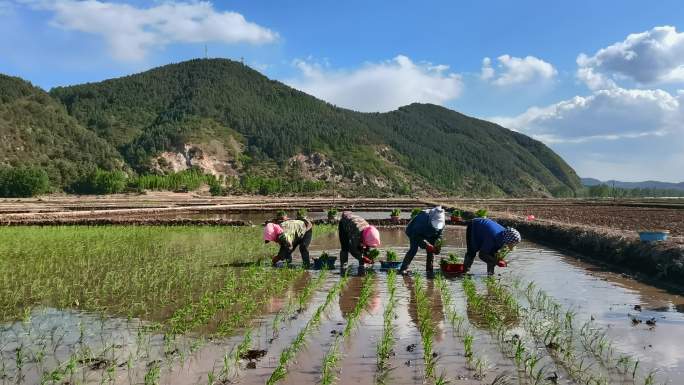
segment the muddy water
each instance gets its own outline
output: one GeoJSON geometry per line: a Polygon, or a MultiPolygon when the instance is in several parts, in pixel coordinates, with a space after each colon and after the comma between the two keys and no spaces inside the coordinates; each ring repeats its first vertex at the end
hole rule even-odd
{"type": "Polygon", "coordinates": [[[534,244],[524,244],[510,258],[511,262],[505,274],[514,274],[528,281],[532,281],[566,307],[576,310],[579,320],[583,322],[593,317],[595,323],[602,326],[621,352],[632,354],[648,367],[658,369],[660,379],[670,379],[675,383],[684,383],[684,371],[684,296],[672,294],[615,273],[605,271],[598,267],[534,244]],[[652,328],[644,322],[654,318],[657,324],[652,328]],[[631,318],[636,318],[643,322],[635,325],[631,318]],[[641,311],[635,310],[636,305],[641,307],[641,311]]]}
{"type": "MultiPolygon", "coordinates": [[[[266,221],[274,219],[277,211],[245,211],[215,212],[206,212],[187,214],[189,213],[164,213],[154,215],[157,217],[183,219],[212,220],[245,221],[257,224],[263,223],[266,221]]],[[[354,213],[361,216],[366,219],[388,219],[391,210],[385,211],[354,211],[354,213]]],[[[323,211],[311,211],[306,215],[313,220],[318,220],[327,219],[327,213],[323,211]]],[[[405,210],[401,213],[400,218],[405,219],[410,219],[410,212],[405,210]]],[[[289,218],[296,218],[296,212],[294,209],[287,212],[289,218]]]]}
{"type": "MultiPolygon", "coordinates": [[[[683,383],[684,369],[684,297],[668,293],[532,243],[524,243],[511,255],[509,268],[496,270],[505,278],[519,277],[526,281],[532,281],[565,306],[574,309],[580,318],[587,320],[593,317],[595,323],[603,327],[621,352],[635,354],[645,369],[658,368],[661,382],[670,379],[672,384],[683,383]],[[645,320],[656,318],[656,327],[646,326],[645,320]],[[630,317],[636,317],[644,321],[634,327],[630,317]],[[641,311],[634,310],[635,305],[641,305],[641,311]]],[[[242,341],[242,335],[227,339],[204,342],[198,351],[185,357],[166,357],[163,336],[152,333],[140,333],[143,329],[133,321],[120,320],[73,312],[48,312],[33,315],[34,326],[42,328],[41,335],[49,335],[53,326],[62,325],[53,334],[63,345],[72,346],[78,343],[81,329],[89,340],[85,345],[115,347],[116,354],[109,356],[113,362],[122,363],[129,357],[145,357],[145,362],[162,360],[161,383],[170,384],[206,383],[209,376],[223,370],[223,357],[242,341]]],[[[462,340],[444,320],[445,311],[437,288],[427,279],[426,290],[432,304],[431,316],[435,332],[434,351],[438,353],[437,373],[443,372],[457,383],[489,384],[497,375],[505,374],[514,379],[519,375],[512,361],[500,352],[497,342],[488,331],[473,326],[474,350],[488,362],[487,376],[481,381],[474,378],[475,372],[466,365],[462,340]]],[[[274,333],[274,315],[283,307],[284,299],[276,299],[262,317],[255,321],[251,348],[267,350],[264,357],[253,363],[254,369],[247,368],[247,360],[240,361],[232,382],[247,384],[263,384],[276,367],[281,353],[290,344],[339,277],[338,272],[331,272],[323,287],[317,291],[305,311],[281,322],[274,333]]],[[[372,383],[375,375],[376,344],[382,333],[382,314],[387,298],[386,273],[376,271],[370,304],[352,335],[341,347],[339,383],[372,383]]],[[[322,361],[334,338],[333,331],[341,331],[356,303],[362,282],[362,277],[352,277],[348,285],[330,305],[317,329],[307,337],[307,344],[289,367],[288,375],[283,384],[319,383],[322,361]]],[[[424,384],[424,363],[411,277],[398,277],[395,328],[395,355],[390,361],[392,368],[386,383],[399,384],[424,384]]],[[[0,328],[0,352],[5,359],[15,354],[17,345],[40,346],[40,341],[23,340],[31,335],[20,322],[0,328]]],[[[400,257],[407,251],[408,240],[401,229],[381,229],[383,246],[397,251],[400,257]]],[[[463,227],[447,227],[443,254],[454,252],[462,254],[465,246],[463,227]]],[[[315,238],[311,247],[314,256],[326,251],[334,255],[340,251],[336,233],[315,238]]],[[[117,369],[116,383],[139,382],[149,369],[143,362],[138,370],[117,369]]],[[[467,313],[459,278],[448,281],[461,314],[467,313]]],[[[425,268],[425,253],[421,250],[410,267],[421,275],[425,268]]],[[[485,273],[485,264],[477,260],[472,270],[476,280],[485,273]]],[[[84,382],[98,383],[105,370],[94,370],[84,382]]],[[[31,383],[29,373],[24,383],[31,383]]]]}
{"type": "MultiPolygon", "coordinates": [[[[632,354],[641,361],[640,365],[646,370],[657,369],[659,379],[677,382],[679,378],[684,378],[684,296],[666,292],[622,275],[606,271],[599,267],[537,244],[525,242],[511,255],[509,267],[504,269],[498,268],[497,274],[519,277],[526,281],[532,281],[566,307],[574,309],[578,314],[578,320],[583,322],[593,317],[596,324],[604,328],[620,352],[632,354]],[[646,321],[655,318],[656,327],[647,326],[646,321]],[[643,321],[634,326],[632,317],[643,321]],[[641,306],[641,311],[634,310],[636,305],[641,306]]],[[[392,248],[401,256],[407,251],[408,240],[401,229],[381,229],[383,248],[392,248]]],[[[451,252],[463,253],[465,248],[464,227],[447,227],[443,254],[451,252]]],[[[335,233],[314,240],[312,250],[325,250],[334,254],[340,249],[335,233]]],[[[419,251],[411,267],[413,271],[424,272],[425,253],[419,251]]],[[[471,271],[476,277],[486,275],[486,265],[477,259],[471,271]]],[[[399,332],[415,328],[415,320],[397,322],[399,332]]],[[[490,365],[494,367],[501,366],[497,361],[502,357],[490,348],[488,355],[498,358],[490,365]]],[[[415,318],[415,311],[409,311],[409,318],[415,318]]],[[[510,365],[503,365],[507,371],[511,369],[510,365]]],[[[458,285],[453,289],[456,294],[459,290],[458,285]]],[[[350,263],[355,263],[350,257],[350,263]]]]}

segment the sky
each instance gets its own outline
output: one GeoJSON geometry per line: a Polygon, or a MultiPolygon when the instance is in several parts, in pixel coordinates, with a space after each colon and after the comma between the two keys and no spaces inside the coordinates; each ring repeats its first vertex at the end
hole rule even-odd
{"type": "Polygon", "coordinates": [[[581,176],[629,181],[654,180],[684,182],[684,2],[665,0],[650,2],[622,0],[556,2],[495,0],[489,1],[404,1],[252,0],[224,1],[0,0],[0,73],[19,76],[44,89],[117,77],[167,64],[205,56],[241,60],[262,73],[339,106],[362,111],[389,111],[414,102],[439,104],[471,116],[486,119],[541,140],[562,156],[581,176]]]}

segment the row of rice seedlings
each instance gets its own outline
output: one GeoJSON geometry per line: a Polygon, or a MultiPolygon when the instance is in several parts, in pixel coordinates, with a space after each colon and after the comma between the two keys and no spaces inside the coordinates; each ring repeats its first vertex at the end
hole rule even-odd
{"type": "MultiPolygon", "coordinates": [[[[595,326],[591,320],[584,323],[580,327],[576,323],[576,313],[571,310],[566,310],[550,296],[540,289],[537,289],[533,282],[524,285],[518,280],[514,280],[514,287],[523,293],[529,303],[534,314],[529,317],[529,322],[542,338],[547,347],[551,346],[558,360],[562,362],[571,376],[575,377],[582,383],[600,383],[608,381],[603,375],[594,373],[592,362],[598,361],[605,370],[610,373],[615,370],[622,375],[630,378],[634,384],[639,383],[638,370],[640,362],[628,354],[617,354],[612,342],[601,328],[595,326]]],[[[650,371],[643,377],[643,383],[651,385],[655,383],[655,371],[650,371]]]]}
{"type": "MultiPolygon", "coordinates": [[[[255,260],[269,252],[259,240],[259,229],[242,228],[121,226],[105,227],[76,226],[43,228],[33,227],[9,228],[0,233],[0,319],[24,318],[29,326],[32,303],[42,303],[60,308],[74,308],[99,311],[105,317],[105,313],[128,315],[131,322],[137,316],[153,320],[166,320],[165,325],[176,326],[175,333],[182,333],[204,324],[218,311],[224,313],[238,305],[242,307],[237,315],[219,325],[221,333],[227,333],[242,325],[261,309],[262,302],[243,303],[240,297],[231,300],[228,296],[245,291],[258,292],[258,298],[266,298],[302,274],[300,270],[273,270],[255,266],[246,269],[229,267],[230,262],[255,260]],[[181,314],[184,308],[188,311],[185,318],[170,319],[181,314]],[[238,275],[234,273],[238,269],[245,274],[238,275]]],[[[68,362],[62,362],[42,343],[30,344],[26,359],[20,353],[18,365],[24,372],[35,370],[45,378],[60,377],[60,373],[89,372],[89,363],[102,358],[85,346],[80,352],[69,346],[67,351],[81,363],[72,370],[68,362]]],[[[124,347],[119,343],[100,341],[104,352],[111,352],[112,363],[104,372],[103,381],[109,376],[115,363],[128,367],[129,373],[134,369],[132,363],[145,362],[151,351],[149,339],[141,339],[136,345],[136,353],[129,353],[128,359],[113,354],[124,347]]],[[[190,350],[176,346],[171,334],[164,339],[162,356],[164,361],[182,359],[202,344],[203,339],[192,340],[190,350]]],[[[15,358],[2,353],[0,366],[9,378],[16,369],[15,358]]],[[[139,328],[143,334],[160,332],[165,324],[153,322],[139,328]]],[[[45,335],[43,340],[51,341],[51,346],[64,352],[64,346],[52,335],[45,335]]],[[[34,333],[51,334],[40,327],[34,333]]]]}
{"type": "Polygon", "coordinates": [[[395,270],[389,270],[387,274],[387,288],[388,292],[387,301],[383,314],[383,330],[381,339],[377,342],[377,362],[376,360],[377,370],[376,383],[380,384],[384,384],[390,369],[389,360],[394,353],[395,338],[394,333],[394,321],[396,314],[396,280],[397,274],[395,270]]]}
{"type": "Polygon", "coordinates": [[[251,329],[244,334],[243,341],[233,348],[232,352],[225,353],[223,359],[223,366],[219,374],[215,380],[213,370],[209,375],[209,385],[213,384],[218,381],[220,383],[232,383],[239,375],[239,363],[242,357],[244,357],[251,347],[253,330],[251,329]]]}
{"type": "Polygon", "coordinates": [[[467,323],[466,317],[459,313],[456,309],[453,296],[449,289],[449,285],[442,275],[438,275],[436,281],[438,288],[439,288],[443,304],[444,312],[446,319],[451,325],[457,336],[462,340],[464,347],[464,355],[468,366],[472,369],[476,370],[476,377],[481,379],[485,377],[487,368],[486,359],[476,354],[473,348],[474,340],[474,336],[467,323]]]}
{"type": "MultiPolygon", "coordinates": [[[[7,227],[0,232],[0,321],[20,320],[25,309],[38,305],[45,305],[57,308],[71,308],[156,321],[167,319],[174,310],[198,300],[205,293],[214,291],[223,286],[232,263],[258,261],[272,253],[272,248],[260,241],[261,230],[257,227],[165,226],[71,226],[37,227],[7,227]]],[[[335,226],[314,226],[315,235],[336,231],[335,226]]]]}
{"type": "Polygon", "coordinates": [[[233,311],[230,318],[220,323],[216,334],[223,335],[229,334],[235,327],[244,327],[245,321],[258,312],[264,301],[281,290],[292,282],[303,275],[303,270],[283,269],[275,270],[255,265],[238,273],[230,272],[223,287],[219,291],[205,293],[198,302],[190,303],[176,310],[168,321],[171,334],[183,334],[208,322],[221,311],[228,309],[236,309],[240,311],[233,311]],[[255,293],[253,296],[244,296],[245,291],[255,293]]]}
{"type": "MultiPolygon", "coordinates": [[[[502,287],[498,287],[493,291],[493,295],[506,297],[507,299],[503,301],[507,309],[493,305],[493,301],[478,294],[475,284],[472,278],[467,277],[463,279],[463,287],[469,306],[484,320],[490,330],[495,334],[504,353],[510,355],[510,342],[506,340],[507,333],[510,325],[505,322],[510,316],[519,314],[517,302],[508,298],[511,295],[502,287]]],[[[515,346],[515,351],[513,357],[517,366],[529,377],[533,384],[543,384],[549,376],[548,367],[539,365],[541,361],[542,357],[536,352],[527,347],[529,341],[524,341],[520,335],[512,341],[515,346]]],[[[497,284],[490,281],[487,283],[490,287],[497,284]]]]}
{"type": "Polygon", "coordinates": [[[281,323],[284,320],[291,320],[294,314],[303,312],[306,307],[309,303],[313,295],[322,285],[328,276],[328,272],[326,270],[322,270],[314,280],[309,280],[305,286],[297,296],[290,298],[286,306],[282,309],[273,317],[272,324],[272,335],[274,339],[278,337],[281,323]]]}
{"type": "Polygon", "coordinates": [[[340,280],[328,293],[324,303],[319,306],[306,324],[295,338],[290,346],[285,349],[281,354],[278,365],[265,384],[270,385],[274,384],[285,378],[287,374],[287,368],[290,362],[305,344],[306,336],[320,324],[321,317],[328,306],[333,300],[335,296],[339,294],[349,280],[349,276],[342,276],[340,280]]]}
{"type": "Polygon", "coordinates": [[[415,275],[414,290],[416,299],[417,315],[419,325],[419,332],[421,336],[423,351],[423,357],[425,365],[425,371],[424,376],[426,380],[432,379],[435,380],[436,357],[433,353],[433,340],[435,332],[432,322],[431,309],[431,304],[426,292],[424,285],[424,279],[419,275],[415,275]]]}
{"type": "Polygon", "coordinates": [[[340,358],[339,344],[345,339],[349,337],[354,329],[360,318],[361,314],[368,304],[373,289],[372,285],[374,276],[368,273],[364,278],[359,297],[352,312],[348,315],[347,322],[342,334],[342,338],[337,336],[328,352],[324,357],[322,367],[321,385],[330,385],[334,383],[336,379],[336,371],[340,358]]]}

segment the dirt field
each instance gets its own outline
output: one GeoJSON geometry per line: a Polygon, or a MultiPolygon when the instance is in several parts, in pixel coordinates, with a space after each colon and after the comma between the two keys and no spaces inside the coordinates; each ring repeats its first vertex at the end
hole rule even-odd
{"type": "Polygon", "coordinates": [[[618,234],[623,236],[637,238],[637,231],[648,230],[670,230],[670,243],[684,244],[684,199],[654,199],[614,201],[610,200],[538,200],[452,200],[438,201],[444,204],[472,211],[482,208],[488,209],[490,216],[522,219],[530,215],[535,215],[535,221],[587,227],[599,230],[613,235],[618,234]]]}

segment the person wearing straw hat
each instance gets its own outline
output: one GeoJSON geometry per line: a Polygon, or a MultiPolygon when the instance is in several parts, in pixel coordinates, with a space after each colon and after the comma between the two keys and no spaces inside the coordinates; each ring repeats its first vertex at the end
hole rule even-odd
{"type": "Polygon", "coordinates": [[[467,251],[464,260],[464,266],[466,273],[470,270],[476,255],[487,264],[487,274],[493,275],[496,266],[504,267],[508,265],[504,259],[505,255],[512,251],[517,244],[521,242],[521,235],[517,230],[511,227],[504,227],[492,220],[487,218],[476,218],[468,222],[466,232],[467,251]]]}
{"type": "Polygon", "coordinates": [[[266,224],[263,236],[265,243],[272,242],[277,242],[280,246],[278,254],[271,259],[274,266],[279,260],[285,260],[290,264],[292,261],[292,253],[298,246],[302,259],[304,269],[310,268],[309,252],[308,248],[312,240],[313,226],[312,222],[307,219],[302,220],[285,220],[279,224],[273,223],[266,224]]]}
{"type": "Polygon", "coordinates": [[[442,237],[442,233],[445,226],[445,212],[441,205],[429,210],[423,210],[410,221],[405,231],[410,241],[410,247],[403,260],[399,273],[406,274],[411,263],[419,248],[425,249],[427,254],[426,263],[426,270],[428,274],[433,273],[433,267],[434,255],[440,253],[438,242],[442,237]]]}
{"type": "Polygon", "coordinates": [[[359,263],[359,274],[364,273],[364,263],[373,263],[367,256],[371,249],[379,247],[381,244],[379,232],[375,226],[369,225],[365,219],[346,210],[342,215],[338,227],[340,246],[340,268],[341,274],[345,274],[348,260],[348,255],[351,254],[359,263]]]}

